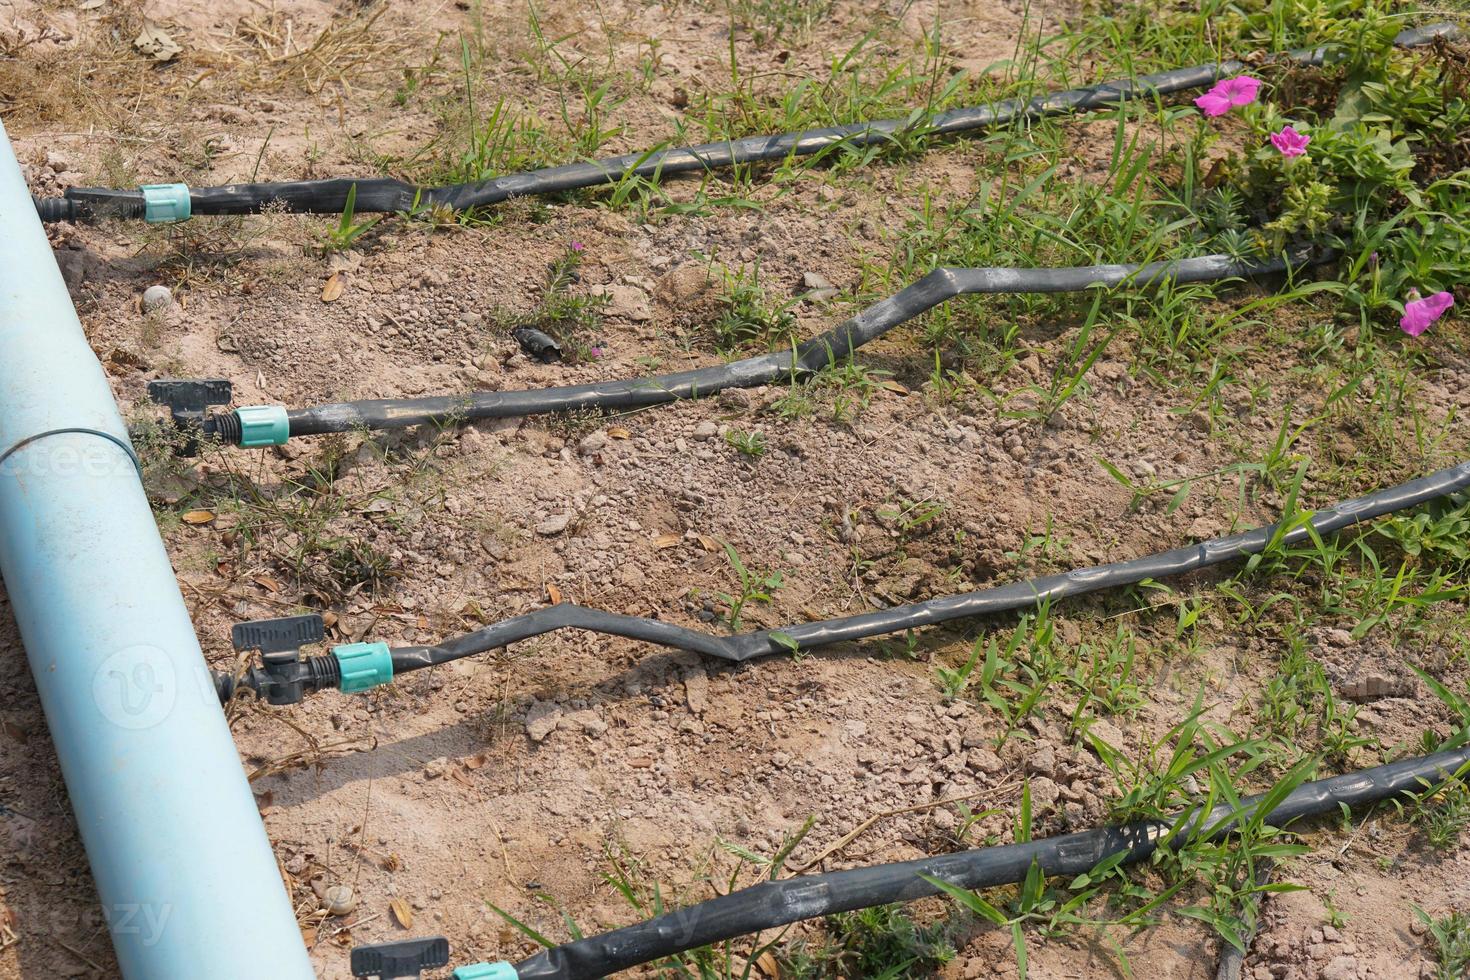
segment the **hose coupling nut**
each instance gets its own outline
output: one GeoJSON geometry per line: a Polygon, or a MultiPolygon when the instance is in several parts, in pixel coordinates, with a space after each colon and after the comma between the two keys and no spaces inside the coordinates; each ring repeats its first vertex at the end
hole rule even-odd
{"type": "Polygon", "coordinates": [[[249,406],[236,409],[234,413],[239,421],[238,446],[249,448],[284,445],[289,440],[289,423],[286,409],[281,406],[249,406]]]}
{"type": "Polygon", "coordinates": [[[452,976],[453,980],[518,980],[518,974],[513,965],[505,961],[500,961],[493,963],[483,962],[459,967],[454,970],[452,976]]]}
{"type": "Polygon", "coordinates": [[[337,689],[347,693],[360,692],[391,682],[393,675],[392,657],[386,642],[360,642],[333,647],[333,652],[341,669],[337,689]]]}
{"type": "Polygon", "coordinates": [[[181,222],[189,219],[191,215],[191,200],[188,185],[181,183],[170,184],[144,185],[140,187],[144,203],[144,220],[148,223],[168,223],[181,222]]]}

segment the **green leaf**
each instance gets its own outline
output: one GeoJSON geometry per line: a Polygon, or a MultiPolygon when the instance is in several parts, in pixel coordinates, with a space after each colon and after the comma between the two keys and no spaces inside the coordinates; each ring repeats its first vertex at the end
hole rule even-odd
{"type": "Polygon", "coordinates": [[[1136,486],[1133,481],[1116,466],[1103,458],[1099,457],[1097,461],[1105,470],[1109,475],[1125,488],[1131,491],[1135,490],[1136,486]]]}
{"type": "Polygon", "coordinates": [[[1180,486],[1171,499],[1165,510],[1165,515],[1172,515],[1184,502],[1191,490],[1192,486],[1191,482],[1186,479],[1180,486]]]}
{"type": "Polygon", "coordinates": [[[921,873],[920,877],[954,900],[967,910],[999,926],[1006,926],[1011,920],[996,907],[975,893],[935,877],[921,873]]]}
{"type": "Polygon", "coordinates": [[[546,948],[551,948],[557,945],[529,926],[492,903],[486,903],[490,908],[528,938],[546,948]]]}
{"type": "Polygon", "coordinates": [[[1021,922],[1013,922],[1011,928],[1013,946],[1016,957],[1019,980],[1026,980],[1028,973],[1028,953],[1021,922]]]}
{"type": "Polygon", "coordinates": [[[1023,786],[1018,817],[1015,829],[1015,839],[1017,843],[1027,843],[1031,841],[1032,822],[1032,806],[1031,789],[1028,779],[1023,786]]]}

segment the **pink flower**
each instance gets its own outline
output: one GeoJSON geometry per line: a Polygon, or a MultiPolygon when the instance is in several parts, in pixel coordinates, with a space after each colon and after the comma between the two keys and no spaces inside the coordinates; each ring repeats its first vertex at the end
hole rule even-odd
{"type": "Polygon", "coordinates": [[[571,252],[580,253],[585,250],[585,245],[579,241],[574,241],[570,244],[571,252]]]}
{"type": "Polygon", "coordinates": [[[1193,101],[1206,116],[1215,117],[1228,113],[1231,108],[1246,105],[1255,101],[1261,84],[1260,80],[1250,76],[1238,76],[1233,78],[1220,80],[1206,93],[1193,101]]]}
{"type": "Polygon", "coordinates": [[[1454,305],[1453,295],[1447,291],[1442,291],[1421,300],[1416,290],[1411,290],[1409,299],[1404,305],[1404,314],[1400,321],[1401,328],[1411,336],[1418,336],[1439,319],[1454,305]]]}
{"type": "Polygon", "coordinates": [[[1291,126],[1286,126],[1283,130],[1270,136],[1271,143],[1283,156],[1290,158],[1305,155],[1306,148],[1311,141],[1311,137],[1301,133],[1291,126]]]}

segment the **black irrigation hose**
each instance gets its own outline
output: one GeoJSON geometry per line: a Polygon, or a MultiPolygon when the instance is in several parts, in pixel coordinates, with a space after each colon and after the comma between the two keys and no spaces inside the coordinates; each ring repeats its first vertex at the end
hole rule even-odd
{"type": "MultiPolygon", "coordinates": [[[[1161,96],[1204,87],[1247,68],[1245,62],[1230,60],[1112,81],[1025,100],[1009,99],[987,106],[955,109],[926,117],[879,120],[797,132],[661,150],[546,168],[467,184],[428,188],[389,178],[342,179],[238,184],[190,190],[192,214],[249,214],[269,207],[297,213],[342,213],[350,190],[356,187],[355,212],[401,212],[427,206],[446,206],[456,210],[497,204],[513,197],[549,194],[616,183],[631,175],[649,178],[815,154],[841,143],[857,147],[881,143],[907,131],[933,137],[958,135],[1016,121],[1028,121],[1111,106],[1139,96],[1161,96]]],[[[61,199],[38,199],[35,203],[43,221],[74,220],[105,216],[135,218],[143,215],[143,197],[139,191],[71,187],[61,199]]],[[[1454,25],[1446,23],[1400,32],[1393,43],[1408,48],[1458,33],[1454,25]]],[[[1330,58],[1330,50],[1323,47],[1288,52],[1283,59],[1307,66],[1321,65],[1330,58]]]]}
{"type": "Polygon", "coordinates": [[[423,424],[592,410],[624,410],[711,395],[725,388],[759,386],[822,370],[899,325],[949,299],[968,294],[1073,292],[1101,286],[1150,285],[1164,279],[1187,283],[1265,276],[1336,258],[1331,251],[1300,249],[1283,258],[1246,263],[1222,254],[1141,265],[1109,265],[1047,269],[991,268],[941,268],[796,348],[743,359],[719,366],[652,377],[532,390],[490,391],[415,399],[378,399],[331,404],[287,411],[290,436],[410,427],[423,424]]]}
{"type": "Polygon", "coordinates": [[[1263,913],[1264,889],[1269,883],[1274,870],[1274,863],[1268,857],[1257,862],[1253,878],[1255,893],[1244,896],[1239,905],[1241,916],[1247,925],[1240,936],[1243,947],[1238,947],[1228,942],[1223,942],[1219,959],[1217,963],[1215,980],[1240,980],[1246,957],[1259,929],[1263,913]]]}
{"type": "Polygon", "coordinates": [[[1031,608],[1039,603],[1184,574],[1263,552],[1270,544],[1293,545],[1308,541],[1311,533],[1323,535],[1470,488],[1470,462],[1465,462],[1418,479],[1315,511],[1310,518],[1279,535],[1277,524],[1151,555],[858,615],[724,637],[710,635],[656,619],[628,616],[562,603],[512,618],[433,646],[404,647],[391,650],[394,675],[460,659],[563,628],[573,628],[629,638],[738,662],[758,657],[813,648],[908,630],[960,619],[1031,608]]]}
{"type": "MultiPolygon", "coordinates": [[[[1218,840],[1252,817],[1264,796],[1245,797],[1239,812],[1226,805],[1184,813],[1177,822],[1149,821],[1099,828],[1030,842],[971,850],[930,858],[766,882],[630,926],[549,949],[514,964],[519,980],[591,980],[680,952],[805,919],[936,895],[941,892],[924,875],[969,890],[1021,882],[1034,864],[1050,877],[1086,874],[1106,858],[1123,853],[1123,863],[1140,862],[1171,842],[1204,836],[1218,840]]],[[[1421,790],[1455,774],[1470,761],[1470,748],[1463,747],[1302,784],[1290,793],[1262,820],[1278,828],[1304,818],[1338,813],[1340,806],[1359,807],[1421,790]]]]}

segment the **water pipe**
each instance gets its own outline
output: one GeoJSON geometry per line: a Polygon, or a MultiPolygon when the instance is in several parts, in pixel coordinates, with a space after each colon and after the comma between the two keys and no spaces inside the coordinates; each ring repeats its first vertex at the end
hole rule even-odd
{"type": "Polygon", "coordinates": [[[1169,821],[1151,820],[1104,826],[1048,838],[963,851],[927,858],[768,881],[598,935],[578,938],[514,963],[476,963],[454,971],[455,980],[592,980],[694,948],[812,918],[941,894],[945,886],[974,891],[1023,881],[1035,865],[1050,879],[1092,872],[1105,862],[1131,864],[1146,860],[1157,851],[1195,840],[1218,840],[1253,824],[1284,828],[1294,823],[1419,793],[1450,778],[1464,778],[1470,750],[1461,743],[1454,748],[1300,784],[1283,797],[1267,793],[1185,811],[1169,821]]]}
{"type": "Polygon", "coordinates": [[[722,636],[691,629],[661,619],[618,614],[569,603],[559,603],[510,618],[430,646],[389,647],[385,642],[361,642],[335,647],[331,652],[302,659],[298,647],[323,639],[322,618],[316,614],[236,625],[236,649],[261,649],[263,664],[239,675],[216,673],[213,680],[222,702],[244,687],[273,704],[292,704],[323,688],[355,693],[392,682],[396,676],[480,654],[558,630],[571,629],[622,637],[733,662],[802,651],[966,619],[1035,608],[1039,604],[1191,573],[1264,553],[1270,548],[1286,548],[1360,526],[1372,520],[1470,490],[1470,462],[1463,462],[1433,473],[1266,526],[1142,556],[838,618],[722,636]]]}
{"type": "MultiPolygon", "coordinates": [[[[1250,67],[1243,61],[1230,60],[1186,67],[1033,97],[932,113],[917,110],[902,118],[867,121],[782,134],[754,136],[687,147],[660,148],[598,160],[584,161],[442,187],[422,187],[392,178],[352,178],[254,183],[195,188],[182,184],[147,185],[136,189],[68,188],[62,198],[38,198],[34,205],[44,221],[141,218],[154,224],[185,220],[192,215],[251,214],[270,208],[293,213],[344,213],[350,201],[354,213],[416,212],[436,206],[458,211],[497,204],[516,197],[545,195],[618,183],[633,176],[657,180],[674,174],[708,172],[737,165],[822,155],[842,146],[857,148],[889,142],[904,134],[947,137],[988,130],[997,126],[1111,107],[1136,98],[1156,98],[1204,87],[1250,67]]],[[[1406,49],[1460,36],[1456,25],[1443,23],[1400,31],[1391,42],[1406,49]]],[[[1267,61],[1304,66],[1329,64],[1338,53],[1327,45],[1270,56],[1267,61]]]]}
{"type": "Polygon", "coordinates": [[[860,347],[940,304],[963,295],[1077,292],[1104,287],[1215,282],[1287,274],[1336,259],[1336,251],[1301,245],[1280,256],[1249,260],[1218,254],[1140,264],[1049,268],[940,268],[819,335],[787,349],[750,357],[715,366],[662,375],[529,390],[483,391],[409,399],[374,399],[289,409],[278,405],[244,406],[228,412],[208,413],[209,406],[229,403],[232,387],[225,379],[162,379],[149,384],[150,397],[169,407],[174,422],[186,431],[182,453],[196,453],[201,436],[248,448],[285,444],[289,438],[342,432],[397,429],[426,424],[448,425],[465,421],[570,412],[624,410],[714,395],[725,388],[747,388],[806,377],[849,356],[860,347]]]}
{"type": "Polygon", "coordinates": [[[0,125],[0,569],[40,697],[122,974],[131,980],[306,980],[314,975],[288,897],[139,477],[137,461],[105,375],[81,328],[4,128],[0,125]]]}

